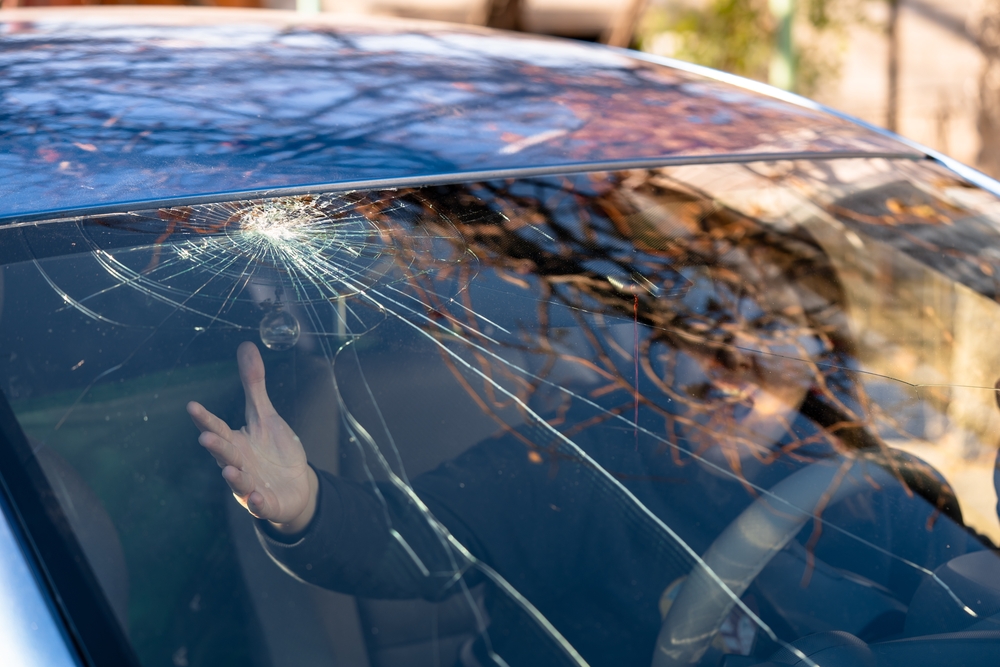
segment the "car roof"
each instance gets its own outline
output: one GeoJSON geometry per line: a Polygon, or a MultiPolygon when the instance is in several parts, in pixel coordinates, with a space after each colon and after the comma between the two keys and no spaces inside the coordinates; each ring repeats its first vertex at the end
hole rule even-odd
{"type": "Polygon", "coordinates": [[[55,213],[154,204],[331,189],[403,185],[519,175],[695,162],[826,156],[925,156],[919,149],[816,107],[796,104],[687,68],[650,62],[631,52],[597,45],[429,22],[308,17],[284,12],[165,10],[67,11],[17,11],[0,14],[0,67],[5,73],[5,113],[0,119],[0,219],[7,222],[52,217],[55,213]]]}

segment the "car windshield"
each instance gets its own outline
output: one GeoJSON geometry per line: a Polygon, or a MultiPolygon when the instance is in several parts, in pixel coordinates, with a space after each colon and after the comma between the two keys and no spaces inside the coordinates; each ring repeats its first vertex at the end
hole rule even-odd
{"type": "Polygon", "coordinates": [[[82,551],[138,664],[153,665],[752,665],[784,652],[815,665],[800,640],[813,636],[851,637],[853,650],[895,640],[995,628],[1000,602],[995,465],[1000,418],[994,386],[999,378],[1000,201],[929,161],[854,158],[687,166],[178,206],[8,225],[0,230],[2,389],[43,476],[31,483],[82,551]],[[234,492],[185,408],[193,400],[231,427],[251,433],[254,349],[260,353],[268,398],[317,474],[316,512],[296,533],[250,515],[264,512],[234,492]]]}

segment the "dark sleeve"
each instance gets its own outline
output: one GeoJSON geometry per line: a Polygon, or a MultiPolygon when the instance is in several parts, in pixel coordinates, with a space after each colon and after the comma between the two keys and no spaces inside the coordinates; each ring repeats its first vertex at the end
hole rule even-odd
{"type": "MultiPolygon", "coordinates": [[[[412,496],[387,483],[381,483],[375,488],[317,470],[319,485],[316,514],[305,531],[290,538],[276,531],[265,521],[256,521],[258,538],[267,552],[278,565],[298,579],[332,590],[371,598],[410,598],[441,599],[457,591],[457,573],[466,574],[471,561],[445,539],[445,531],[435,527],[431,519],[412,496]]],[[[465,578],[470,585],[476,584],[476,572],[465,578]]],[[[465,544],[472,538],[468,535],[463,535],[465,544]]]]}
{"type": "MultiPolygon", "coordinates": [[[[630,573],[647,569],[646,551],[662,543],[656,526],[639,525],[649,521],[587,461],[561,452],[532,450],[515,434],[486,440],[413,480],[412,492],[400,490],[388,483],[362,484],[321,472],[317,514],[306,531],[290,542],[258,521],[258,534],[266,550],[276,562],[297,578],[330,589],[365,597],[441,599],[458,591],[459,572],[469,586],[481,581],[482,575],[463,555],[463,549],[452,547],[441,535],[450,535],[476,559],[488,565],[537,606],[586,589],[617,587],[628,590],[639,586],[630,573]]],[[[609,445],[611,449],[634,457],[634,448],[609,445]]],[[[618,461],[615,467],[630,466],[629,462],[618,461]]]]}

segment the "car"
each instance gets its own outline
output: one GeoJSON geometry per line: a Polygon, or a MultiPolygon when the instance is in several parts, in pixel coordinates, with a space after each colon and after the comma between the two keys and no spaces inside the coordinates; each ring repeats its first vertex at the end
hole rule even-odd
{"type": "Polygon", "coordinates": [[[0,119],[0,510],[1,663],[10,665],[155,666],[428,665],[716,666],[989,664],[1000,652],[1000,524],[996,507],[1000,304],[1000,184],[967,166],[786,92],[705,68],[611,47],[444,24],[205,9],[89,8],[0,11],[4,112],[0,119]]]}

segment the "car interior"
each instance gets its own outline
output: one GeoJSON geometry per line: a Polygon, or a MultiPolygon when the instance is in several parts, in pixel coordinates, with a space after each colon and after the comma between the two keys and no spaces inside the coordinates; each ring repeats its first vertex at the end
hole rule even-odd
{"type": "MultiPolygon", "coordinates": [[[[440,602],[366,599],[326,590],[298,581],[266,554],[254,529],[254,520],[232,497],[183,409],[188,400],[199,401],[235,428],[243,424],[244,398],[235,362],[235,348],[258,332],[221,328],[210,336],[170,323],[145,328],[79,315],[92,306],[51,290],[54,282],[87,281],[54,252],[40,275],[37,258],[5,266],[1,320],[18,321],[18,349],[37,348],[35,357],[9,356],[5,392],[59,507],[57,521],[65,521],[78,541],[116,619],[142,665],[235,664],[282,667],[319,664],[367,667],[476,665],[470,647],[487,615],[487,584],[440,602]],[[36,312],[40,305],[79,335],[80,347],[69,351],[36,312]],[[110,361],[121,357],[113,347],[131,350],[127,369],[110,361]],[[51,387],[37,380],[53,368],[51,387]]],[[[897,557],[895,566],[913,580],[913,598],[902,602],[884,585],[815,556],[807,539],[792,540],[806,522],[785,525],[786,541],[762,560],[749,590],[755,606],[726,604],[723,620],[733,630],[713,645],[702,663],[738,667],[820,663],[827,667],[862,664],[921,666],[981,657],[1000,641],[1000,560],[988,540],[971,530],[961,533],[978,548],[957,554],[932,571],[897,557]],[[782,610],[785,636],[798,636],[800,626],[817,630],[790,643],[769,642],[750,620],[765,605],[782,610]],[[751,624],[751,651],[724,645],[730,639],[740,644],[740,624],[751,624]],[[818,612],[813,607],[817,594],[838,603],[818,612]],[[809,584],[796,587],[780,583],[790,577],[809,584]]],[[[355,481],[385,480],[345,424],[347,414],[369,435],[393,472],[413,479],[526,419],[511,405],[485,410],[448,360],[427,338],[413,335],[400,319],[376,317],[378,323],[359,335],[341,331],[324,338],[306,333],[292,351],[262,347],[270,399],[299,436],[313,466],[355,481]],[[338,350],[334,365],[326,351],[330,343],[338,350]]],[[[878,488],[899,484],[934,508],[932,524],[962,526],[962,508],[941,474],[914,455],[889,446],[898,466],[869,471],[864,481],[878,488]]],[[[882,275],[870,267],[833,262],[848,290],[909,272],[913,283],[952,291],[982,309],[996,304],[950,279],[966,270],[964,265],[935,272],[872,242],[882,275]]],[[[622,314],[609,344],[624,351],[639,334],[638,295],[633,320],[622,314]]],[[[811,241],[840,260],[856,256],[841,250],[854,242],[848,234],[825,237],[818,226],[811,241]]],[[[859,298],[853,304],[872,336],[886,333],[872,307],[859,298]]],[[[752,514],[763,503],[755,500],[729,527],[763,530],[752,514]]],[[[551,325],[553,340],[570,345],[573,326],[551,325]]],[[[668,599],[661,611],[669,619],[669,605],[703,612],[680,597],[668,599]]],[[[150,293],[127,294],[135,311],[149,305],[150,293]]],[[[919,197],[897,184],[877,197],[919,197]]],[[[494,279],[522,290],[523,279],[513,273],[494,279]]],[[[730,557],[721,542],[712,542],[703,554],[730,557]]],[[[886,378],[895,372],[889,361],[870,362],[886,378]]],[[[847,493],[828,502],[861,505],[847,493]]],[[[859,211],[865,205],[843,198],[838,204],[859,211]]]]}

